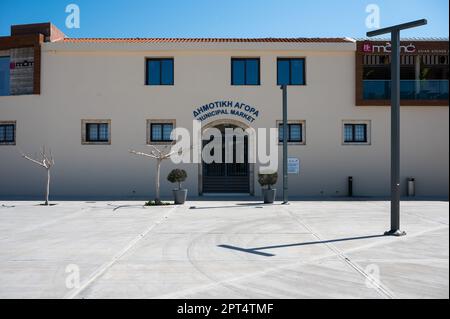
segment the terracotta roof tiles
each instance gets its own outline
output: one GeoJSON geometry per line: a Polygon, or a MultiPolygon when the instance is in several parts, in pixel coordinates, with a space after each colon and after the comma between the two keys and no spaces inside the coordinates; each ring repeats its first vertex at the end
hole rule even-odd
{"type": "Polygon", "coordinates": [[[65,38],[63,41],[67,43],[351,43],[355,41],[348,38],[65,38]]]}

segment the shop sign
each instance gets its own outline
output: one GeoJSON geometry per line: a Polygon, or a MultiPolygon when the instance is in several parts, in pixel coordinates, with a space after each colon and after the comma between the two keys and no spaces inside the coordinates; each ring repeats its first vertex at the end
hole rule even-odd
{"type": "MultiPolygon", "coordinates": [[[[386,42],[385,44],[377,44],[369,42],[365,42],[363,45],[363,52],[366,53],[390,53],[392,49],[392,46],[390,42],[386,42]]],[[[410,43],[406,45],[401,45],[400,48],[401,53],[415,53],[416,51],[416,46],[412,43],[410,43]]]]}
{"type": "Polygon", "coordinates": [[[34,63],[34,61],[24,60],[23,61],[19,61],[13,62],[10,63],[10,69],[24,69],[33,67],[34,63]]]}

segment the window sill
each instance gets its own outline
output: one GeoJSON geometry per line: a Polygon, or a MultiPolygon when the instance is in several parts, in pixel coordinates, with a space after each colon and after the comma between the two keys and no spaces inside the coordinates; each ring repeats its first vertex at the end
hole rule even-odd
{"type": "Polygon", "coordinates": [[[90,142],[84,141],[80,144],[85,145],[111,145],[111,142],[110,141],[106,142],[90,142]]]}
{"type": "Polygon", "coordinates": [[[345,142],[343,143],[342,144],[342,145],[347,146],[369,146],[372,144],[369,142],[345,142]]]}
{"type": "Polygon", "coordinates": [[[172,87],[176,85],[173,84],[145,84],[144,87],[172,87]]]}
{"type": "MultiPolygon", "coordinates": [[[[288,142],[288,145],[293,145],[302,146],[306,145],[306,142],[288,142]]],[[[278,144],[279,146],[283,146],[283,142],[279,142],[278,144]]]]}
{"type": "Polygon", "coordinates": [[[232,87],[259,87],[262,85],[260,84],[231,84],[232,87]]]}
{"type": "Polygon", "coordinates": [[[177,143],[174,141],[147,141],[147,145],[155,145],[155,146],[159,145],[163,146],[164,145],[174,145],[177,143]]]}

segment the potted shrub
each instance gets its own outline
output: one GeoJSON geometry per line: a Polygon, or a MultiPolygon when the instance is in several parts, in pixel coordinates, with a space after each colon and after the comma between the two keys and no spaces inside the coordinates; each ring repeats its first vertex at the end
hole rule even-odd
{"type": "Polygon", "coordinates": [[[267,187],[268,188],[263,188],[263,191],[264,203],[268,204],[272,204],[275,200],[276,194],[276,189],[271,187],[277,183],[278,176],[277,172],[272,172],[270,173],[260,173],[258,179],[259,184],[263,187],[267,187]]]}
{"type": "Polygon", "coordinates": [[[178,188],[173,190],[175,204],[184,204],[186,200],[187,196],[187,189],[182,189],[181,187],[181,183],[185,181],[187,177],[187,174],[185,170],[179,169],[173,169],[169,174],[167,178],[168,181],[172,183],[178,183],[178,188]]]}

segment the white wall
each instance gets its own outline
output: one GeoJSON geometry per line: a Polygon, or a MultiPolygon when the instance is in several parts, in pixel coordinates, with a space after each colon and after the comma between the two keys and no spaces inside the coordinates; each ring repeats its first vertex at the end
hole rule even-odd
{"type": "MultiPolygon", "coordinates": [[[[45,144],[52,148],[56,163],[53,173],[52,195],[73,198],[108,197],[127,198],[131,196],[150,197],[153,193],[154,162],[128,154],[128,149],[146,150],[146,119],[176,119],[178,127],[191,127],[194,109],[204,104],[219,100],[239,101],[259,108],[261,112],[253,127],[275,127],[277,120],[281,119],[281,91],[276,85],[276,57],[281,56],[304,56],[307,60],[307,87],[289,87],[289,118],[306,120],[306,145],[290,146],[290,155],[301,158],[301,174],[290,176],[291,195],[303,196],[342,196],[346,194],[348,176],[354,176],[355,196],[385,196],[389,194],[389,107],[356,107],[354,102],[355,80],[355,54],[353,50],[333,51],[224,51],[211,50],[171,51],[101,51],[75,50],[53,51],[50,44],[42,54],[42,94],[38,96],[18,96],[0,97],[0,121],[17,120],[17,146],[0,146],[0,198],[21,197],[26,198],[36,197],[43,193],[44,173],[40,168],[20,158],[17,148],[32,154],[45,144]],[[232,56],[261,57],[261,87],[236,87],[230,85],[230,60],[232,56]],[[168,55],[175,57],[175,86],[145,86],[145,57],[168,55]],[[81,145],[81,119],[112,119],[112,145],[81,145]],[[342,120],[371,120],[371,145],[342,146],[342,120]]],[[[409,176],[417,178],[417,196],[448,197],[449,125],[448,107],[412,107],[402,107],[402,182],[409,176]]],[[[189,173],[187,184],[191,195],[198,195],[198,166],[194,164],[182,165],[189,173]]],[[[162,182],[164,195],[168,195],[172,187],[164,178],[174,166],[171,162],[163,163],[162,182]]]]}

